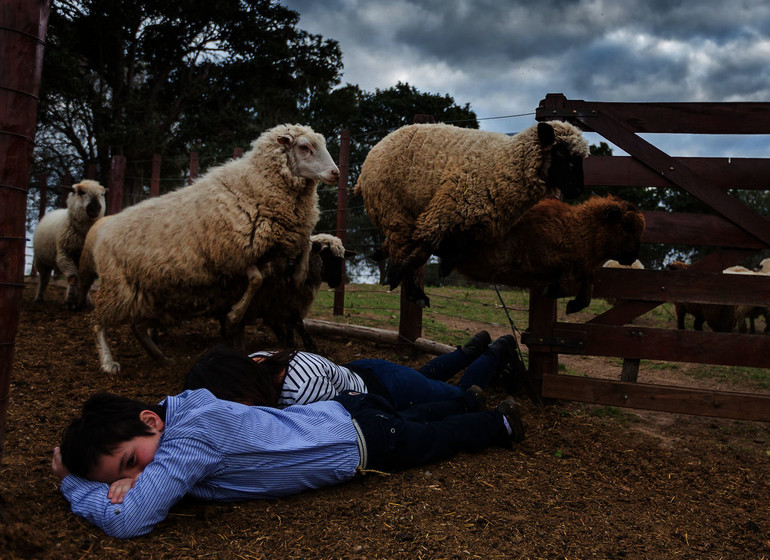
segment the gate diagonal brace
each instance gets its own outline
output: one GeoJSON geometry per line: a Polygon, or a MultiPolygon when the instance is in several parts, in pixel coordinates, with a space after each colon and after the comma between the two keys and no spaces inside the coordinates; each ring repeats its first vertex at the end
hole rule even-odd
{"type": "Polygon", "coordinates": [[[585,352],[586,342],[586,332],[571,332],[567,335],[556,332],[549,336],[537,335],[526,331],[521,335],[521,340],[523,344],[527,345],[530,350],[541,352],[554,352],[558,353],[559,349],[567,350],[572,354],[585,352]]]}

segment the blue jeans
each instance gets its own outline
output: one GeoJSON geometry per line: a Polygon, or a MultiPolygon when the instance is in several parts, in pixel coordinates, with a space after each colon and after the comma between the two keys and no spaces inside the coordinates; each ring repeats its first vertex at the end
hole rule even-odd
{"type": "Polygon", "coordinates": [[[391,472],[451,458],[461,451],[477,452],[492,445],[511,446],[502,415],[496,411],[490,411],[459,414],[455,413],[456,405],[453,401],[432,402],[397,411],[380,395],[351,392],[345,392],[333,398],[345,407],[359,426],[366,444],[368,456],[365,467],[391,472]]]}
{"type": "Polygon", "coordinates": [[[353,361],[344,366],[362,374],[366,382],[367,375],[375,377],[387,393],[386,397],[398,411],[417,404],[450,400],[462,397],[466,389],[473,385],[477,385],[483,389],[487,387],[498,366],[499,358],[488,349],[478,358],[471,363],[461,350],[456,351],[434,358],[419,370],[384,360],[376,359],[365,359],[353,361]],[[456,386],[445,382],[464,368],[467,368],[456,386]]]}

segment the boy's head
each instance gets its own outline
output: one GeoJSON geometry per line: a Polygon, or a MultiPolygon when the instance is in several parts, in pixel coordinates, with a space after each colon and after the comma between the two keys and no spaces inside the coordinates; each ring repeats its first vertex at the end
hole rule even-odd
{"type": "Polygon", "coordinates": [[[121,478],[138,475],[154,457],[165,420],[165,408],[159,405],[152,405],[110,393],[98,393],[87,400],[83,406],[81,416],[73,420],[64,433],[61,450],[63,464],[72,474],[95,481],[111,483],[121,478]]]}

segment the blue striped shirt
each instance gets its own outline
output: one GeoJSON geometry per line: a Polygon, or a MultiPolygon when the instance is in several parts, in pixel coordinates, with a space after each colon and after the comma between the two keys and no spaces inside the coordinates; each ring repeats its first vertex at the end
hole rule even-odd
{"type": "Polygon", "coordinates": [[[165,426],[154,458],[136,480],[136,485],[128,491],[122,504],[111,504],[106,495],[110,486],[71,475],[62,480],[61,490],[71,505],[73,513],[86,518],[112,536],[126,538],[145,534],[166,517],[170,508],[187,493],[200,499],[230,501],[257,498],[274,498],[342,482],[353,477],[360,461],[357,433],[350,415],[340,403],[332,401],[280,409],[247,406],[217,399],[208,390],[202,389],[167,397],[165,426]]]}
{"type": "MultiPolygon", "coordinates": [[[[336,364],[321,356],[306,352],[297,352],[288,365],[277,406],[284,407],[296,404],[307,404],[331,399],[345,391],[368,392],[366,384],[360,376],[346,367],[336,364]]],[[[251,356],[269,356],[272,352],[262,352],[253,353],[251,356]]]]}

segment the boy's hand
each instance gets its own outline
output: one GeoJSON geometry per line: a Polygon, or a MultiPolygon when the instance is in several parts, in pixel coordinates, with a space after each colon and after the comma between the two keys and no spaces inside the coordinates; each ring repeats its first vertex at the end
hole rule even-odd
{"type": "Polygon", "coordinates": [[[112,504],[122,503],[127,492],[134,487],[138,475],[135,477],[129,477],[117,480],[111,484],[108,493],[108,497],[112,504]]]}
{"type": "Polygon", "coordinates": [[[61,479],[63,479],[71,473],[68,470],[64,465],[62,461],[60,446],[59,448],[58,446],[54,448],[51,466],[53,473],[57,475],[61,479]]]}

